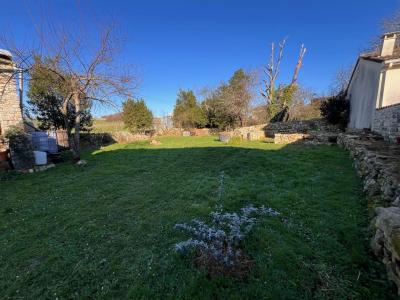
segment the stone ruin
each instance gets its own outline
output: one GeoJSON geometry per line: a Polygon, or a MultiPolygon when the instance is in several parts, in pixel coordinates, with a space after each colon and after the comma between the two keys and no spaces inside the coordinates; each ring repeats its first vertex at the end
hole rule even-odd
{"type": "Polygon", "coordinates": [[[275,144],[288,144],[293,143],[316,144],[335,144],[340,131],[337,126],[331,125],[322,119],[310,119],[312,120],[280,122],[237,128],[233,133],[233,136],[239,136],[243,139],[252,140],[260,140],[266,138],[273,138],[275,144]]]}

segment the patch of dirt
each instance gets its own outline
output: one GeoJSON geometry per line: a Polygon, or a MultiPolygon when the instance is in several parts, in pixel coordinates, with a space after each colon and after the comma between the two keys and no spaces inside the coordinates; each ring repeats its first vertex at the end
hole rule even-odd
{"type": "Polygon", "coordinates": [[[211,277],[221,275],[225,276],[229,276],[241,280],[246,280],[251,270],[255,263],[248,255],[244,254],[241,255],[232,266],[228,266],[218,261],[212,256],[206,252],[198,251],[194,260],[195,265],[197,268],[206,270],[211,277]]]}

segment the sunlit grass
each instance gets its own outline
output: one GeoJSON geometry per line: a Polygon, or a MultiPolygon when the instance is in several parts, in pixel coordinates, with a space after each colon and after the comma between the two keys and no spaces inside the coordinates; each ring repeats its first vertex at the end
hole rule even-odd
{"type": "Polygon", "coordinates": [[[209,299],[229,298],[240,299],[386,299],[395,296],[393,286],[386,283],[382,267],[369,252],[368,238],[368,216],[359,181],[346,152],[334,146],[285,146],[262,142],[246,142],[236,145],[228,145],[217,141],[215,137],[159,138],[163,145],[153,146],[146,142],[123,145],[116,144],[84,155],[89,165],[80,167],[65,163],[43,173],[16,176],[8,181],[0,181],[0,298],[36,299],[43,298],[75,298],[209,299]],[[223,203],[226,210],[234,211],[248,204],[270,206],[282,214],[283,218],[265,218],[246,242],[246,251],[256,263],[247,281],[237,281],[231,278],[211,277],[194,267],[190,259],[183,259],[172,251],[173,245],[185,237],[173,229],[174,223],[191,221],[195,216],[204,220],[217,204],[218,178],[222,170],[225,176],[223,203]]]}

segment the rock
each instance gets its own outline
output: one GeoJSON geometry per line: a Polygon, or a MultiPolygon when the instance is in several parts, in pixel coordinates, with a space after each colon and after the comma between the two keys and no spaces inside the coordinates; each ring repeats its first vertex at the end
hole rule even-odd
{"type": "Polygon", "coordinates": [[[223,133],[219,134],[219,140],[222,142],[229,142],[232,137],[232,134],[226,133],[223,133]]]}
{"type": "Polygon", "coordinates": [[[363,191],[370,197],[372,197],[380,194],[380,187],[376,180],[372,179],[367,179],[364,184],[363,191]]]}
{"type": "Polygon", "coordinates": [[[78,160],[80,161],[76,162],[76,165],[83,166],[87,164],[87,161],[85,160],[78,160]]]}
{"type": "Polygon", "coordinates": [[[374,223],[376,230],[374,238],[371,244],[375,254],[380,258],[385,265],[390,279],[395,282],[398,287],[400,292],[400,207],[391,207],[385,208],[381,207],[376,209],[377,216],[374,223]]]}
{"type": "Polygon", "coordinates": [[[400,196],[399,196],[393,201],[393,205],[399,207],[400,205],[400,196]]]}

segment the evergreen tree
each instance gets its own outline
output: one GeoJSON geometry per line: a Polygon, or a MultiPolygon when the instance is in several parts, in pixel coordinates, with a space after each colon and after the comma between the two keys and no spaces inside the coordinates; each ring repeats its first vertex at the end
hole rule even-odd
{"type": "Polygon", "coordinates": [[[132,99],[128,99],[123,105],[123,111],[122,116],[125,126],[130,132],[135,133],[142,133],[146,130],[151,129],[153,120],[153,115],[151,111],[147,107],[143,99],[140,99],[136,101],[132,99]]]}
{"type": "Polygon", "coordinates": [[[186,91],[182,90],[179,90],[178,95],[174,109],[173,114],[173,121],[175,127],[184,128],[193,128],[195,127],[200,128],[205,126],[207,121],[205,116],[200,106],[197,102],[196,96],[194,94],[191,90],[186,91]]]}

